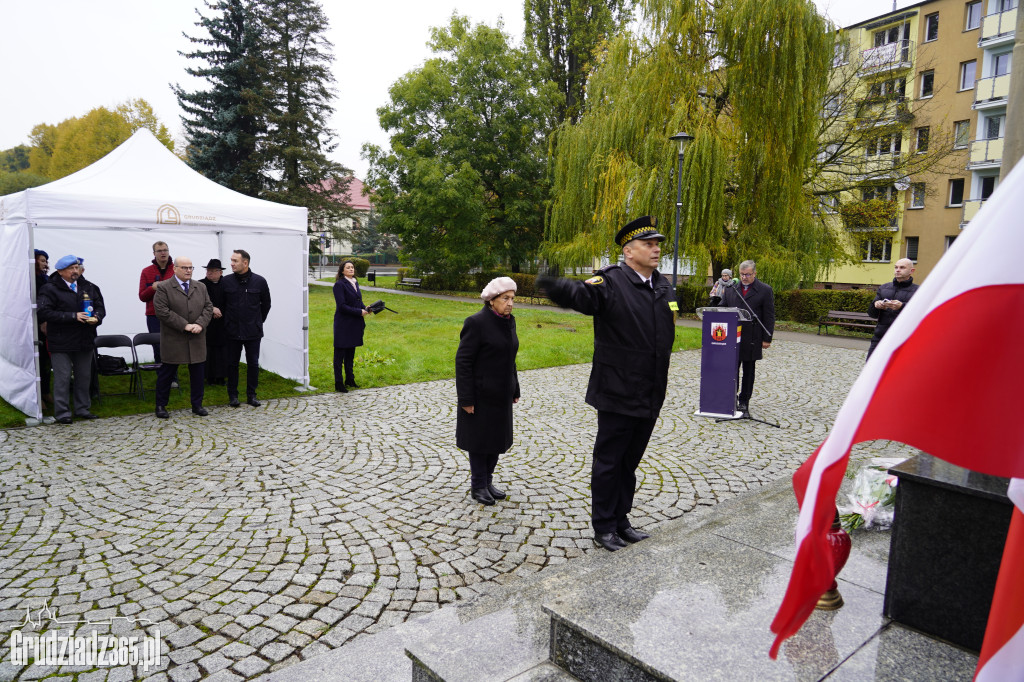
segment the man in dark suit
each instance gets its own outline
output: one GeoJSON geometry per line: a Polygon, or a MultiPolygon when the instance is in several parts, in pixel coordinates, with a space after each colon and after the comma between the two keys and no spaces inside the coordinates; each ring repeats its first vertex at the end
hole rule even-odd
{"type": "Polygon", "coordinates": [[[741,263],[739,270],[739,286],[727,288],[721,305],[747,310],[748,306],[756,319],[742,324],[741,339],[737,372],[737,380],[742,367],[742,382],[736,408],[743,413],[747,412],[754,385],[755,371],[755,362],[763,358],[763,351],[770,347],[774,331],[775,315],[773,290],[768,284],[756,279],[756,265],[754,261],[748,260],[741,263]]]}
{"type": "Polygon", "coordinates": [[[869,315],[878,320],[867,355],[868,359],[893,322],[913,296],[919,285],[913,282],[914,264],[910,259],[904,258],[897,261],[894,266],[894,279],[890,282],[881,285],[877,291],[876,296],[868,310],[869,315]]]}
{"type": "Polygon", "coordinates": [[[223,278],[225,332],[227,355],[227,390],[230,407],[240,407],[238,396],[239,364],[244,347],[247,367],[247,403],[255,408],[261,405],[256,394],[258,384],[260,343],[263,336],[263,326],[271,307],[270,291],[266,279],[252,271],[249,266],[251,257],[246,250],[234,250],[230,259],[232,274],[223,278]]]}
{"type": "Polygon", "coordinates": [[[537,284],[558,304],[594,317],[594,358],[585,401],[598,410],[598,428],[593,454],[591,485],[592,495],[592,521],[595,543],[612,552],[650,536],[632,527],[629,518],[636,486],[636,470],[641,461],[666,396],[669,363],[675,330],[673,312],[676,301],[671,284],[657,270],[664,238],[655,228],[655,219],[647,215],[626,225],[616,236],[615,243],[622,248],[623,262],[608,266],[584,282],[567,279],[538,278],[537,284]]]}

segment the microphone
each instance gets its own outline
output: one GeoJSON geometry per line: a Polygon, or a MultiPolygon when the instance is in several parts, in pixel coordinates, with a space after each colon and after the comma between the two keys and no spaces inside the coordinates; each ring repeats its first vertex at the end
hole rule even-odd
{"type": "Polygon", "coordinates": [[[727,286],[728,286],[732,288],[738,288],[739,284],[738,280],[735,278],[731,278],[727,284],[727,286]]]}

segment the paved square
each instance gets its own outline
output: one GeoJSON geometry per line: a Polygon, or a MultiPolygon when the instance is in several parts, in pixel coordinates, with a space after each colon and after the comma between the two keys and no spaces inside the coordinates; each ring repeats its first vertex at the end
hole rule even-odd
{"type": "MultiPolygon", "coordinates": [[[[523,399],[515,408],[516,442],[500,460],[495,479],[511,496],[492,508],[472,503],[468,495],[468,461],[454,445],[455,392],[452,380],[265,402],[264,408],[214,408],[206,419],[179,410],[167,421],[144,415],[0,432],[0,680],[33,679],[56,673],[81,680],[250,678],[340,646],[352,639],[593,551],[589,521],[589,461],[596,425],[595,411],[583,402],[589,364],[520,373],[523,399]],[[7,639],[24,621],[27,606],[35,611],[48,602],[60,620],[107,620],[111,625],[78,625],[78,633],[141,634],[159,629],[166,655],[160,669],[14,666],[7,639]]],[[[658,525],[790,474],[820,443],[864,360],[863,351],[778,340],[759,365],[752,414],[781,423],[781,430],[749,422],[719,424],[696,416],[700,352],[688,351],[673,355],[667,400],[641,469],[633,524],[656,533],[658,525]]],[[[910,449],[885,441],[858,446],[855,457],[910,455],[910,449]]]]}

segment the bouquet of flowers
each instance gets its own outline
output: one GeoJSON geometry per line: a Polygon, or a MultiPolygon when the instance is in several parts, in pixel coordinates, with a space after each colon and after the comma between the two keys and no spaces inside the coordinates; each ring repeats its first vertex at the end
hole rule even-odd
{"type": "Polygon", "coordinates": [[[886,473],[888,469],[902,462],[904,458],[874,458],[859,470],[855,477],[852,492],[847,495],[849,503],[845,505],[837,505],[843,527],[848,531],[861,527],[885,530],[892,526],[894,514],[895,491],[898,481],[897,476],[886,473]]]}

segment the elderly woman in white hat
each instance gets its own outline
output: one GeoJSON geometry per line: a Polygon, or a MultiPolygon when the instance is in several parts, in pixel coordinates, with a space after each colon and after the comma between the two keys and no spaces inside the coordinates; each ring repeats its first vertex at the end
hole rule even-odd
{"type": "Polygon", "coordinates": [[[510,277],[497,277],[482,290],[483,309],[465,320],[456,357],[456,383],[458,406],[456,446],[469,453],[471,473],[471,497],[484,505],[494,505],[496,499],[504,499],[507,495],[493,485],[493,474],[499,455],[507,451],[513,442],[512,405],[519,401],[520,391],[515,361],[519,344],[512,312],[517,285],[510,277]]]}

